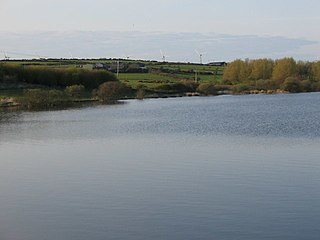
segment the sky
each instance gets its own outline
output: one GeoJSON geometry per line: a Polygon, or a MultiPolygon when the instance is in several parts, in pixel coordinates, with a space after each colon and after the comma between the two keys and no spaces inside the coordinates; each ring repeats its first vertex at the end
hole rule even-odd
{"type": "MultiPolygon", "coordinates": [[[[41,54],[52,54],[49,47],[45,50],[42,46],[49,37],[60,36],[57,40],[64,52],[55,52],[61,55],[66,56],[65,44],[69,43],[73,55],[83,56],[90,56],[89,50],[93,48],[88,42],[88,52],[73,47],[79,34],[97,37],[95,43],[99,44],[109,37],[113,39],[126,36],[126,39],[119,39],[119,48],[130,44],[132,35],[139,39],[140,46],[131,46],[131,52],[138,53],[145,58],[159,58],[159,49],[165,49],[173,60],[185,61],[187,57],[182,52],[194,52],[192,48],[197,48],[201,51],[210,53],[224,46],[224,52],[216,56],[207,56],[207,60],[213,59],[220,60],[230,60],[234,58],[261,57],[264,53],[267,57],[276,58],[290,55],[303,60],[316,60],[320,54],[320,32],[319,28],[320,18],[318,12],[320,8],[320,0],[270,0],[266,1],[256,0],[161,0],[157,1],[137,0],[119,0],[115,1],[101,0],[0,0],[0,50],[10,52],[26,52],[30,53],[41,50],[41,54]],[[228,42],[224,45],[220,43],[219,48],[214,37],[223,42],[224,37],[236,39],[232,42],[228,42]],[[176,42],[179,36],[184,37],[185,42],[179,39],[179,48],[173,51],[172,42],[176,42]],[[68,33],[69,42],[62,42],[61,32],[68,33]],[[35,33],[34,44],[30,39],[24,44],[24,38],[29,38],[31,33],[35,33]],[[162,42],[156,41],[156,45],[152,46],[152,42],[158,35],[162,42]],[[16,45],[6,39],[12,39],[16,35],[16,45]],[[285,41],[289,47],[283,47],[283,51],[279,48],[285,41]],[[250,46],[244,45],[249,35],[250,41],[250,46]],[[140,45],[146,45],[145,55],[141,53],[144,49],[140,45]],[[208,34],[212,40],[211,46],[208,42],[208,34]],[[191,41],[196,41],[194,45],[187,44],[191,41]],[[69,34],[74,35],[73,41],[69,34]],[[271,40],[272,44],[268,43],[267,39],[271,40]],[[266,50],[262,52],[259,47],[266,50]],[[205,43],[198,40],[204,39],[205,43]],[[265,43],[269,47],[264,47],[265,43]]],[[[104,45],[104,51],[115,50],[116,44],[113,44],[111,49],[104,45]]],[[[112,51],[112,58],[123,54],[119,49],[118,53],[112,51]]],[[[95,52],[91,52],[93,57],[99,54],[95,52]]],[[[196,56],[191,56],[190,60],[196,60],[196,56]]],[[[78,45],[85,46],[85,42],[78,45]]]]}

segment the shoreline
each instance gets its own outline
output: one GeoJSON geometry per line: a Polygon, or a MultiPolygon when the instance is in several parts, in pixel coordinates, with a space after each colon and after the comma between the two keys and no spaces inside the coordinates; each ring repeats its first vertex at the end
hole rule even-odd
{"type": "MultiPolygon", "coordinates": [[[[286,94],[290,94],[289,92],[278,89],[276,90],[255,90],[247,91],[239,93],[225,93],[214,95],[203,95],[197,92],[180,93],[170,94],[161,94],[159,95],[155,94],[147,96],[140,100],[147,99],[153,99],[176,98],[180,98],[184,97],[188,98],[193,97],[199,97],[218,96],[222,96],[227,95],[231,96],[248,95],[263,95],[286,94]]],[[[17,101],[12,97],[5,97],[0,99],[0,109],[18,109],[20,110],[25,108],[21,108],[22,104],[17,101]]],[[[78,106],[82,104],[88,104],[92,103],[103,104],[97,99],[91,98],[93,99],[79,99],[70,101],[71,106],[57,106],[45,108],[38,108],[40,109],[49,110],[56,109],[62,107],[72,108],[78,106]]],[[[138,98],[129,97],[127,98],[122,98],[118,101],[133,100],[138,98]]],[[[300,92],[303,93],[314,93],[312,92],[300,92]]],[[[37,108],[30,108],[33,109],[39,109],[37,108]]]]}

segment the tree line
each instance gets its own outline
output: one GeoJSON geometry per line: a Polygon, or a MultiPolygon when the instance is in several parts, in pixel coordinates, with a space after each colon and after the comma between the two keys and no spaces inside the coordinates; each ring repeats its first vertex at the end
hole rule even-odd
{"type": "Polygon", "coordinates": [[[228,64],[224,71],[223,78],[223,83],[229,85],[233,85],[235,89],[244,90],[254,89],[261,90],[272,90],[281,89],[290,92],[301,92],[320,91],[320,61],[316,62],[312,62],[296,61],[292,58],[284,58],[276,60],[267,59],[245,60],[236,60],[228,64]]]}
{"type": "MultiPolygon", "coordinates": [[[[74,105],[75,103],[79,103],[83,102],[84,98],[85,88],[83,85],[72,85],[62,89],[52,89],[47,88],[37,89],[28,89],[24,90],[24,94],[20,98],[16,99],[17,103],[22,107],[28,109],[47,109],[59,107],[65,107],[74,105]]],[[[131,89],[128,89],[127,86],[117,81],[111,81],[102,83],[97,89],[92,90],[92,98],[86,99],[91,102],[94,101],[100,101],[104,103],[116,103],[118,99],[127,95],[131,89]]]]}
{"type": "Polygon", "coordinates": [[[89,70],[74,68],[57,68],[45,66],[26,66],[14,64],[0,64],[0,80],[15,81],[19,82],[23,82],[31,84],[38,84],[50,87],[65,87],[73,85],[83,85],[87,89],[92,89],[97,88],[101,84],[107,81],[118,81],[114,74],[107,71],[99,70],[89,70]]]}

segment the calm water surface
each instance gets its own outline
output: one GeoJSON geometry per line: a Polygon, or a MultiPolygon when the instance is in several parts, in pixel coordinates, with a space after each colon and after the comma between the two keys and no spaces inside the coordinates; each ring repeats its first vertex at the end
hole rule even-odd
{"type": "Polygon", "coordinates": [[[315,94],[240,96],[227,96],[204,98],[187,98],[132,101],[116,106],[102,106],[72,110],[41,112],[0,112],[0,240],[58,240],[151,239],[223,239],[232,240],[271,239],[276,240],[291,239],[320,240],[320,94],[315,94]]]}

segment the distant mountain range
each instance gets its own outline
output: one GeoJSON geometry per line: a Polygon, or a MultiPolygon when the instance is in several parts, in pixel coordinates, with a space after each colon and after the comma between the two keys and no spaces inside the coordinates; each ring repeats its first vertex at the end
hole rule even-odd
{"type": "Polygon", "coordinates": [[[161,50],[168,61],[196,62],[200,61],[197,51],[202,54],[203,62],[222,61],[229,61],[238,58],[280,58],[286,56],[291,56],[297,59],[308,60],[313,60],[318,56],[308,53],[302,49],[318,44],[318,42],[302,39],[281,37],[248,35],[242,36],[211,33],[174,33],[152,32],[141,32],[87,31],[63,31],[59,32],[0,32],[0,58],[4,58],[4,52],[11,58],[35,58],[40,57],[63,58],[125,58],[155,60],[162,60],[161,50]]]}

